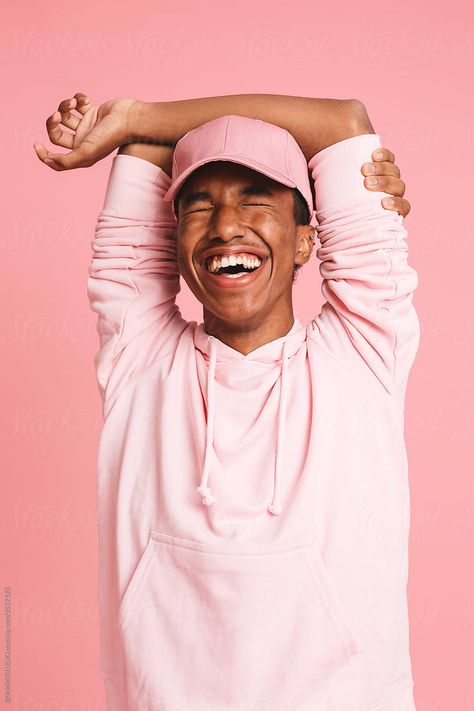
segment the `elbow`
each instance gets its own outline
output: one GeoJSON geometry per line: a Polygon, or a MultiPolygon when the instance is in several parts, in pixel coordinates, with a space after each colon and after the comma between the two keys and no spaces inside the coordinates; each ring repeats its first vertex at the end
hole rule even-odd
{"type": "Polygon", "coordinates": [[[374,134],[375,132],[368,115],[366,107],[360,100],[355,99],[351,99],[346,102],[346,107],[345,107],[347,119],[347,125],[350,127],[351,135],[354,136],[365,134],[374,134]]]}
{"type": "Polygon", "coordinates": [[[335,143],[344,139],[366,134],[374,134],[375,132],[369,118],[368,113],[364,105],[360,100],[354,99],[350,99],[340,101],[332,117],[331,125],[332,135],[332,140],[327,144],[335,143]]]}

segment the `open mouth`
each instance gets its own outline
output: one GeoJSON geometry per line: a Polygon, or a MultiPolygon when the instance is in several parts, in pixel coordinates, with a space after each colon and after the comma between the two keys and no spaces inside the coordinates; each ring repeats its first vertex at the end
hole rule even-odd
{"type": "Polygon", "coordinates": [[[240,263],[235,265],[230,265],[226,267],[221,267],[216,271],[211,273],[215,275],[224,275],[230,278],[237,278],[241,277],[246,274],[252,273],[260,267],[257,266],[252,268],[246,267],[240,263]]]}
{"type": "Polygon", "coordinates": [[[221,286],[229,286],[246,285],[253,282],[258,276],[267,260],[257,257],[243,260],[239,258],[239,263],[227,264],[221,266],[219,261],[216,262],[213,257],[210,257],[203,266],[207,276],[212,283],[221,286]]]}
{"type": "Polygon", "coordinates": [[[225,274],[231,276],[235,276],[247,273],[251,273],[261,266],[264,260],[260,257],[256,255],[246,254],[240,254],[220,257],[219,255],[212,255],[206,260],[205,265],[208,272],[218,275],[225,274]]]}

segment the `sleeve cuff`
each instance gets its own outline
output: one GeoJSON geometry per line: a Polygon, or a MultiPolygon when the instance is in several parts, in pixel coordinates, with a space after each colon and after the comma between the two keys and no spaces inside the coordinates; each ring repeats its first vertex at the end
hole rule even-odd
{"type": "Polygon", "coordinates": [[[384,195],[383,191],[367,190],[364,184],[364,176],[361,171],[362,162],[372,162],[371,153],[377,148],[382,146],[379,134],[362,134],[339,141],[318,152],[308,161],[308,167],[314,180],[316,203],[316,215],[323,210],[376,197],[380,201],[380,196],[384,195]]]}
{"type": "Polygon", "coordinates": [[[116,217],[144,220],[169,220],[175,222],[170,202],[164,202],[163,197],[171,183],[171,179],[163,169],[146,160],[128,155],[121,154],[114,156],[104,201],[103,212],[116,217]]]}

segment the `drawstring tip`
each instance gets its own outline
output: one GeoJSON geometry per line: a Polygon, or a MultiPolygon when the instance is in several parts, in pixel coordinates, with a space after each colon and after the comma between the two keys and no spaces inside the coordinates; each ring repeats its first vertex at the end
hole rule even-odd
{"type": "Polygon", "coordinates": [[[202,498],[202,503],[206,505],[210,505],[216,501],[214,500],[216,500],[209,487],[201,486],[197,487],[197,491],[201,494],[202,498]]]}
{"type": "Polygon", "coordinates": [[[268,511],[273,514],[276,515],[280,514],[282,510],[282,508],[281,504],[275,503],[274,504],[270,504],[268,508],[268,511]]]}

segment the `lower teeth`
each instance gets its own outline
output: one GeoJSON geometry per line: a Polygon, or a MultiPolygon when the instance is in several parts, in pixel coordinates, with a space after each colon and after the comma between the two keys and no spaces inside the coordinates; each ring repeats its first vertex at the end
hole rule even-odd
{"type": "Polygon", "coordinates": [[[255,269],[251,271],[244,271],[232,274],[233,273],[227,273],[223,272],[219,274],[214,274],[217,276],[224,276],[228,278],[238,278],[252,273],[257,270],[255,269]]]}
{"type": "Polygon", "coordinates": [[[225,276],[229,278],[238,278],[245,275],[246,274],[251,273],[253,272],[242,272],[234,274],[229,274],[223,273],[222,276],[225,276]]]}

